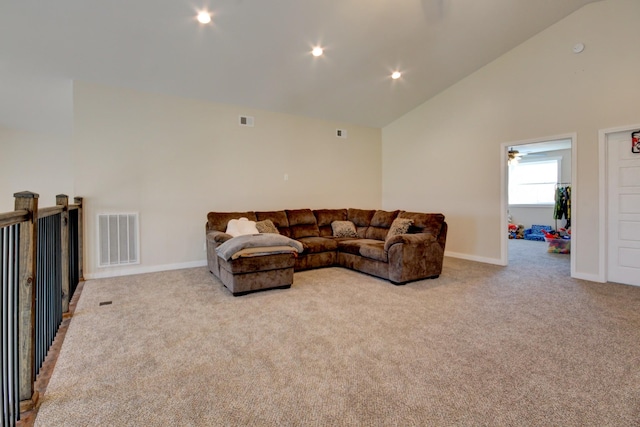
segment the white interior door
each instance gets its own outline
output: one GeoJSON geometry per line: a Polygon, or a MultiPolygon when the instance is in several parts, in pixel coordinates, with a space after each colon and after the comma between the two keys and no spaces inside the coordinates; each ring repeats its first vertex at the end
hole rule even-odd
{"type": "Polygon", "coordinates": [[[607,200],[608,210],[607,215],[608,253],[607,280],[631,285],[640,286],[640,154],[632,153],[631,148],[631,131],[607,134],[607,200]]]}

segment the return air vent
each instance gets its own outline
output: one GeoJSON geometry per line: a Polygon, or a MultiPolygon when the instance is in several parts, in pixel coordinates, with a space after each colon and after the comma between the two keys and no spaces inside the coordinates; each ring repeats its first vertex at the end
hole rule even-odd
{"type": "Polygon", "coordinates": [[[245,116],[241,115],[240,117],[239,115],[239,122],[240,126],[251,127],[255,126],[254,125],[254,117],[250,116],[245,116]]]}
{"type": "Polygon", "coordinates": [[[135,264],[139,263],[138,224],[138,213],[127,214],[98,214],[99,264],[102,267],[135,264]]]}

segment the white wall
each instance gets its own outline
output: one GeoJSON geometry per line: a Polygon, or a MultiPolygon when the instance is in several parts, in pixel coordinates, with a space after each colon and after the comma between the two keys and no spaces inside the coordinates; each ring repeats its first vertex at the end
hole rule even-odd
{"type": "Polygon", "coordinates": [[[599,242],[598,145],[598,130],[638,122],[640,115],[640,86],[638,78],[640,66],[640,34],[637,23],[640,12],[640,0],[607,0],[588,5],[514,49],[383,129],[383,209],[398,208],[444,212],[450,226],[447,247],[448,254],[499,263],[501,258],[502,228],[500,202],[501,144],[577,132],[577,182],[573,182],[576,211],[574,248],[577,276],[597,279],[599,262],[598,246],[606,242],[599,242]],[[572,54],[572,46],[581,41],[587,46],[582,54],[572,54]]]}
{"type": "Polygon", "coordinates": [[[208,211],[274,210],[304,208],[379,208],[381,200],[381,130],[282,114],[76,82],[74,86],[74,126],[73,149],[76,193],[85,198],[87,234],[85,275],[92,277],[204,264],[204,227],[208,211]],[[141,265],[118,269],[97,267],[96,214],[117,212],[140,212],[141,265]],[[255,116],[255,128],[239,127],[239,114],[255,116]],[[347,129],[348,139],[340,139],[335,136],[336,128],[347,129]]]}
{"type": "MultiPolygon", "coordinates": [[[[522,224],[526,228],[530,228],[532,224],[545,225],[550,225],[556,228],[556,221],[553,217],[554,206],[533,206],[509,205],[508,210],[512,217],[513,224],[522,224]]],[[[553,157],[561,159],[561,174],[559,182],[564,183],[571,183],[571,149],[566,150],[558,150],[538,153],[536,157],[528,156],[522,158],[521,162],[544,160],[544,157],[553,157]]],[[[563,219],[557,221],[557,227],[564,227],[567,220],[563,219]]]]}
{"type": "Polygon", "coordinates": [[[74,196],[72,162],[70,149],[71,143],[70,137],[53,133],[44,133],[13,129],[0,126],[0,212],[6,212],[13,211],[15,204],[14,193],[22,191],[31,191],[39,194],[38,207],[49,207],[55,205],[55,196],[59,194],[69,195],[71,204],[74,196]]]}

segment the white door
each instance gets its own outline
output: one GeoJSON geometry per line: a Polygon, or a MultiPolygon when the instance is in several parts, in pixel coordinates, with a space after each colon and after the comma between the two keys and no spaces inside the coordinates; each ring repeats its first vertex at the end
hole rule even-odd
{"type": "Polygon", "coordinates": [[[608,222],[608,257],[607,280],[631,285],[640,286],[640,154],[631,153],[631,131],[607,134],[607,198],[608,210],[607,214],[608,222]]]}

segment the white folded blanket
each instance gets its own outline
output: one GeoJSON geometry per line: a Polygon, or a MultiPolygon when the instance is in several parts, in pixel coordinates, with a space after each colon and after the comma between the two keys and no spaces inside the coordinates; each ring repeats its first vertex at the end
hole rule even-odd
{"type": "Polygon", "coordinates": [[[235,253],[247,248],[268,247],[276,247],[287,246],[299,253],[303,251],[303,247],[301,243],[295,240],[282,235],[271,233],[264,233],[260,234],[244,235],[231,238],[216,248],[216,251],[219,256],[227,261],[232,258],[235,253]]]}

